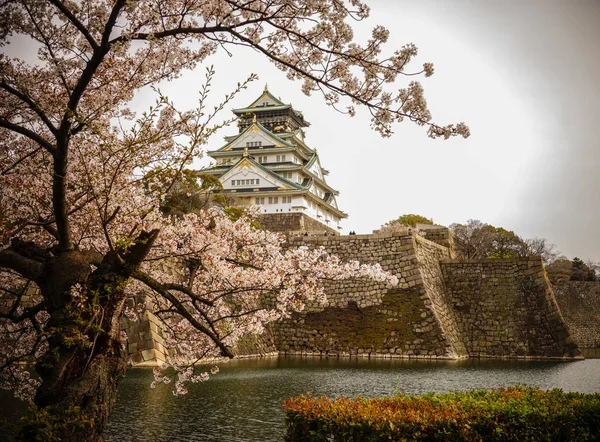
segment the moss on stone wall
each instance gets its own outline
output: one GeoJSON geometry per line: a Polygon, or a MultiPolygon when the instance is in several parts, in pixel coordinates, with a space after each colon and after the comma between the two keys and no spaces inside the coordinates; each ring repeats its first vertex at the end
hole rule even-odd
{"type": "Polygon", "coordinates": [[[563,320],[548,281],[545,277],[541,258],[528,258],[471,260],[446,260],[441,262],[447,293],[447,299],[452,309],[456,311],[456,317],[460,332],[470,357],[541,357],[556,358],[581,356],[563,320]]]}
{"type": "Polygon", "coordinates": [[[385,294],[380,305],[360,308],[355,302],[350,302],[346,308],[328,307],[321,311],[295,315],[293,320],[280,328],[280,333],[295,335],[290,339],[286,338],[281,350],[288,353],[303,352],[333,354],[388,354],[409,356],[413,355],[430,356],[442,355],[445,351],[440,345],[440,338],[435,319],[425,307],[417,289],[392,290],[385,294]]]}
{"type": "Polygon", "coordinates": [[[566,281],[553,285],[554,292],[564,318],[576,343],[581,347],[592,348],[600,348],[600,282],[570,281],[566,281]]]}

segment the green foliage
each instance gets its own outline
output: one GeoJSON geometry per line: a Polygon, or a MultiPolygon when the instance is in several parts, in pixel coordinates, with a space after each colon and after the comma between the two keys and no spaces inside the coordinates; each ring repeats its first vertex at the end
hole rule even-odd
{"type": "Polygon", "coordinates": [[[510,441],[596,441],[600,433],[600,394],[565,393],[557,389],[546,391],[530,387],[517,386],[492,390],[478,390],[417,396],[408,396],[401,394],[392,398],[356,399],[342,398],[332,401],[325,397],[313,398],[309,395],[292,398],[284,403],[287,427],[286,442],[345,441],[510,441]]]}
{"type": "Polygon", "coordinates": [[[160,210],[167,215],[171,215],[180,216],[187,213],[196,213],[200,210],[204,209],[209,204],[212,194],[217,195],[213,202],[222,203],[223,196],[217,193],[222,191],[222,186],[218,178],[208,174],[203,174],[197,171],[185,169],[181,173],[181,178],[165,196],[161,205],[160,210]]]}
{"type": "Polygon", "coordinates": [[[519,237],[512,231],[507,230],[501,227],[497,227],[489,226],[490,230],[492,248],[489,257],[492,258],[515,258],[522,255],[523,243],[522,239],[519,237]]]}
{"type": "Polygon", "coordinates": [[[576,256],[572,261],[572,273],[570,279],[573,280],[582,281],[586,280],[589,270],[583,261],[576,256]]]}
{"type": "Polygon", "coordinates": [[[229,206],[224,209],[225,214],[233,221],[237,221],[239,219],[245,214],[245,210],[243,208],[235,206],[229,206]]]}
{"type": "Polygon", "coordinates": [[[590,261],[586,263],[577,257],[570,261],[567,257],[562,256],[546,266],[546,272],[549,280],[553,283],[569,280],[578,281],[598,281],[597,271],[599,267],[597,263],[590,261]]]}
{"type": "Polygon", "coordinates": [[[433,220],[420,215],[414,214],[404,214],[394,220],[388,222],[386,225],[391,225],[398,224],[412,227],[416,227],[416,224],[426,224],[433,225],[433,220]]]}
{"type": "Polygon", "coordinates": [[[95,425],[94,418],[90,417],[77,406],[70,407],[61,413],[53,412],[52,407],[38,407],[32,403],[29,407],[27,414],[19,420],[20,429],[16,439],[20,441],[37,442],[53,442],[62,440],[60,435],[69,434],[74,434],[87,428],[91,428],[95,425]]]}
{"type": "Polygon", "coordinates": [[[555,283],[568,280],[571,278],[572,272],[572,263],[568,258],[561,257],[550,264],[546,266],[546,272],[549,279],[552,283],[555,283]]]}
{"type": "Polygon", "coordinates": [[[220,193],[223,189],[219,179],[212,175],[189,169],[177,170],[167,169],[149,171],[144,178],[144,185],[147,192],[161,197],[160,211],[166,215],[182,216],[187,213],[196,213],[212,204],[224,205],[226,202],[224,197],[220,193]]]}

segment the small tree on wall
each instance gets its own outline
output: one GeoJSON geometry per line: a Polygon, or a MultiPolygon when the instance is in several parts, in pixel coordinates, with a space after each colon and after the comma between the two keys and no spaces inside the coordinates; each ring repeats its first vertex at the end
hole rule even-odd
{"type": "Polygon", "coordinates": [[[417,224],[426,224],[433,225],[433,219],[427,218],[423,216],[415,214],[404,214],[394,220],[390,221],[385,224],[386,226],[399,225],[410,227],[416,227],[417,224]]]}

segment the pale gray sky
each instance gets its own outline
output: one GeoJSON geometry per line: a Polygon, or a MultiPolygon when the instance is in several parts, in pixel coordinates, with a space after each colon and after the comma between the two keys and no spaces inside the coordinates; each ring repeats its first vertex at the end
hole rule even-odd
{"type": "MultiPolygon", "coordinates": [[[[300,84],[288,81],[284,74],[252,50],[235,48],[232,58],[221,52],[210,60],[218,71],[213,88],[215,101],[253,71],[261,78],[237,98],[231,107],[244,107],[260,94],[266,81],[273,93],[303,112],[312,125],[307,130],[307,143],[318,150],[324,167],[331,171],[328,182],[340,191],[339,207],[350,215],[343,227],[365,234],[403,213],[417,213],[433,218],[436,223],[447,225],[472,218],[509,229],[525,237],[545,237],[569,257],[600,260],[600,143],[598,139],[600,112],[600,0],[479,1],[453,0],[408,1],[370,0],[372,18],[355,26],[357,39],[365,41],[374,25],[382,24],[391,30],[390,50],[412,41],[420,48],[418,62],[434,62],[436,75],[422,81],[436,123],[466,122],[472,130],[470,139],[429,140],[424,129],[407,122],[396,126],[393,138],[383,139],[370,129],[368,114],[360,111],[353,120],[325,106],[319,96],[307,97],[300,92],[300,84]]],[[[180,105],[192,105],[203,76],[203,65],[174,82],[163,86],[163,90],[180,105]]],[[[136,106],[151,102],[154,97],[138,95],[136,106]]],[[[221,147],[222,139],[215,136],[209,148],[221,147]]],[[[235,134],[235,126],[218,135],[235,134]]]]}
{"type": "MultiPolygon", "coordinates": [[[[219,77],[214,89],[224,94],[228,86],[253,71],[260,75],[260,82],[238,97],[234,107],[248,105],[261,91],[266,81],[271,91],[303,112],[312,125],[307,132],[307,142],[318,149],[324,166],[331,171],[329,182],[340,190],[339,207],[350,215],[344,229],[367,233],[403,213],[420,213],[444,225],[473,218],[510,229],[525,237],[546,237],[567,255],[600,260],[600,144],[597,133],[600,120],[600,1],[385,1],[370,1],[372,13],[370,20],[357,26],[357,36],[365,38],[373,25],[381,23],[391,30],[390,47],[413,41],[420,49],[419,62],[432,61],[437,73],[423,82],[435,121],[442,123],[466,121],[473,131],[469,140],[428,140],[424,130],[409,123],[398,125],[392,138],[383,139],[369,129],[368,117],[364,111],[351,120],[326,107],[318,96],[306,97],[299,92],[299,85],[286,80],[284,75],[252,51],[236,51],[232,59],[222,54],[213,58],[219,77]]],[[[174,85],[171,94],[188,93],[199,72],[174,85]]]]}

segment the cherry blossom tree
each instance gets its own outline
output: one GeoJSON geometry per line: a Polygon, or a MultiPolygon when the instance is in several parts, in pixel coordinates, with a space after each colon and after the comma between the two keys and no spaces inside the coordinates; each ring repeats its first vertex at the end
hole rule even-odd
{"type": "Polygon", "coordinates": [[[377,267],[341,262],[319,250],[282,250],[282,237],[252,228],[252,212],[234,221],[216,209],[176,217],[160,212],[161,204],[181,179],[184,169],[200,154],[209,137],[227,122],[217,120],[220,111],[254,76],[238,84],[213,111],[206,108],[213,70],[208,67],[206,81],[200,89],[197,109],[180,111],[156,87],[157,103],[141,115],[128,108],[136,90],[178,77],[183,70],[195,68],[215,52],[234,45],[249,46],[271,60],[293,80],[301,80],[304,93],[320,92],[335,109],[354,115],[354,105],[364,105],[372,115],[372,128],[389,137],[393,123],[408,119],[427,128],[430,137],[469,136],[465,124],[441,126],[432,123],[421,86],[412,80],[394,92],[396,81],[408,75],[433,73],[431,63],[416,72],[406,71],[418,50],[411,44],[383,56],[388,31],[378,25],[365,45],[355,43],[349,21],[367,18],[369,8],[357,0],[284,0],[240,2],[236,0],[109,0],[13,0],[0,4],[0,43],[3,47],[16,41],[26,49],[22,55],[0,54],[0,335],[3,351],[0,357],[0,388],[11,388],[22,397],[34,397],[32,416],[21,431],[24,439],[99,440],[115,401],[117,386],[126,369],[118,321],[128,295],[143,289],[152,293],[148,306],[164,323],[170,343],[180,358],[169,361],[176,372],[176,392],[184,392],[186,383],[204,380],[209,375],[193,371],[195,360],[214,355],[231,356],[236,340],[245,333],[260,332],[265,323],[285,316],[322,297],[321,280],[364,276],[393,284],[396,280],[377,267]],[[147,186],[148,173],[171,177],[161,186],[147,186]],[[35,376],[21,363],[35,361],[35,376]]]}

